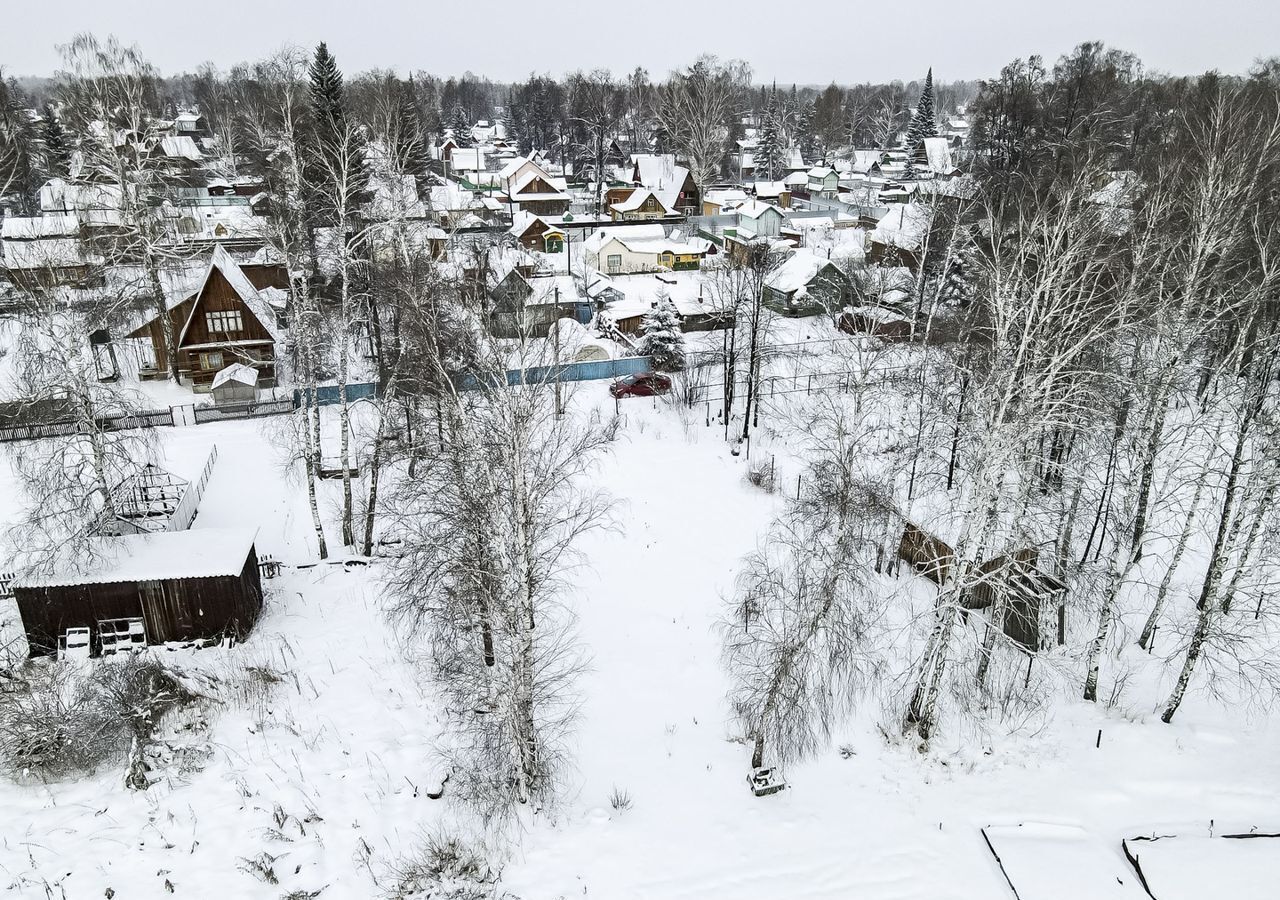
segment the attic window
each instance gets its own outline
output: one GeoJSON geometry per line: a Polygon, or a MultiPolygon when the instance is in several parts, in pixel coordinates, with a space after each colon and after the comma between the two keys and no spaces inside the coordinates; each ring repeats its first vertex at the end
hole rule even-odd
{"type": "Polygon", "coordinates": [[[242,329],[241,313],[237,310],[227,310],[225,311],[214,311],[206,313],[206,325],[210,333],[239,333],[242,329]]]}

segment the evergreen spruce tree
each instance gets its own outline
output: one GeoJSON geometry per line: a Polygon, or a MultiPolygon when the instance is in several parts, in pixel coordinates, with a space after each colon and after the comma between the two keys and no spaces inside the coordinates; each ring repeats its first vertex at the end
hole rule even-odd
{"type": "Polygon", "coordinates": [[[935,118],[933,81],[930,67],[916,108],[909,125],[907,135],[907,148],[911,161],[920,164],[927,164],[928,158],[923,139],[937,136],[938,130],[935,118]]]}
{"type": "Polygon", "coordinates": [[[684,337],[680,325],[680,317],[674,306],[666,295],[660,295],[657,304],[642,320],[642,337],[639,347],[641,353],[652,358],[654,370],[664,372],[675,372],[683,370],[685,363],[685,350],[684,337]]]}
{"type": "Polygon", "coordinates": [[[311,102],[313,124],[321,140],[329,140],[346,126],[346,116],[343,77],[336,64],[336,60],[328,50],[325,42],[320,42],[317,47],[309,70],[311,102]]]}
{"type": "Polygon", "coordinates": [[[325,206],[324,196],[332,193],[332,187],[336,182],[334,173],[342,166],[349,170],[350,183],[360,185],[367,176],[362,152],[351,152],[347,145],[352,138],[346,113],[343,77],[325,43],[321,42],[317,46],[309,71],[311,116],[310,131],[305,133],[305,144],[309,157],[304,166],[313,209],[325,206]]]}
{"type": "Polygon", "coordinates": [[[19,196],[24,214],[34,215],[37,209],[35,201],[40,185],[38,162],[35,158],[36,138],[27,115],[24,100],[14,82],[6,83],[0,77],[0,195],[13,194],[19,196]]]}
{"type": "Polygon", "coordinates": [[[973,296],[976,272],[972,244],[966,239],[960,237],[958,246],[953,249],[950,261],[943,274],[942,283],[939,288],[939,299],[942,303],[955,307],[965,307],[973,296]]]}
{"type": "Polygon", "coordinates": [[[51,104],[46,103],[43,109],[42,137],[46,173],[48,177],[67,177],[69,173],[71,150],[68,143],[66,134],[51,104]]]}
{"type": "Polygon", "coordinates": [[[808,101],[800,103],[795,116],[795,142],[800,151],[802,159],[806,163],[816,160],[817,154],[816,143],[812,128],[814,107],[812,101],[808,101]]]}
{"type": "Polygon", "coordinates": [[[448,127],[456,145],[460,148],[471,148],[474,144],[472,133],[472,124],[465,112],[460,105],[455,105],[449,117],[448,127]]]}
{"type": "Polygon", "coordinates": [[[784,167],[785,161],[783,142],[782,114],[775,89],[771,94],[769,102],[765,110],[758,134],[754,160],[757,180],[776,181],[784,167]]]}
{"type": "Polygon", "coordinates": [[[412,86],[411,80],[407,85],[402,82],[399,87],[399,104],[397,114],[398,119],[396,133],[396,153],[407,173],[419,177],[426,176],[428,168],[428,156],[427,145],[412,86]]]}

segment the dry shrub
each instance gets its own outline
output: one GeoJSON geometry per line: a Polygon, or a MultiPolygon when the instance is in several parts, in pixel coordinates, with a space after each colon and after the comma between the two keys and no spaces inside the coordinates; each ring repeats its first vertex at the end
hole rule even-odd
{"type": "Polygon", "coordinates": [[[181,675],[148,654],[131,654],[115,660],[95,662],[87,665],[53,661],[34,661],[24,666],[25,689],[0,695],[0,768],[12,777],[56,778],[87,771],[129,753],[128,786],[143,789],[148,785],[143,755],[162,719],[170,710],[191,704],[200,698],[185,686],[181,675]]]}
{"type": "Polygon", "coordinates": [[[768,462],[754,462],[749,465],[745,477],[748,483],[768,493],[774,493],[777,489],[777,477],[775,465],[772,460],[768,462]]]}
{"type": "Polygon", "coordinates": [[[428,835],[422,845],[412,854],[398,860],[391,873],[393,884],[386,894],[389,900],[402,900],[421,897],[436,900],[519,900],[515,896],[499,890],[501,870],[491,862],[488,850],[483,845],[443,832],[435,832],[428,835]]]}

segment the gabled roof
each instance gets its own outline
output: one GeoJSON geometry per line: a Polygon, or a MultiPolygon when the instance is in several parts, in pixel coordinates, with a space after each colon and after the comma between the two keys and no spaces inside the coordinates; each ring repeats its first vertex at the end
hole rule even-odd
{"type": "Polygon", "coordinates": [[[554,193],[540,192],[529,196],[535,196],[539,198],[544,198],[561,195],[567,190],[567,184],[564,178],[558,178],[551,176],[535,164],[535,170],[524,173],[510,188],[510,195],[514,201],[519,202],[519,195],[533,182],[540,179],[553,189],[554,193]]]}
{"type": "Polygon", "coordinates": [[[768,287],[785,294],[800,293],[821,273],[829,268],[839,271],[829,259],[817,256],[811,252],[801,250],[793,253],[780,265],[767,276],[766,283],[768,287]]]}
{"type": "Polygon", "coordinates": [[[623,213],[639,209],[649,197],[653,197],[662,207],[664,211],[668,213],[672,212],[673,207],[652,190],[642,187],[636,189],[625,199],[616,203],[612,204],[611,208],[623,213]]]}
{"type": "Polygon", "coordinates": [[[232,382],[250,386],[256,386],[259,374],[255,368],[241,363],[234,363],[217,372],[211,385],[212,389],[217,389],[223,385],[232,382]]]}
{"type": "Polygon", "coordinates": [[[878,223],[870,237],[872,241],[888,246],[894,246],[906,250],[915,250],[920,247],[931,223],[932,215],[929,207],[913,203],[899,205],[889,211],[878,223]]]}
{"type": "Polygon", "coordinates": [[[659,240],[664,238],[666,233],[664,227],[659,223],[627,226],[602,227],[593,232],[582,244],[582,251],[587,252],[597,252],[614,237],[627,237],[633,240],[659,240]]]}
{"type": "Polygon", "coordinates": [[[785,215],[780,208],[772,204],[758,200],[749,200],[736,207],[733,211],[739,214],[740,217],[745,217],[751,219],[758,219],[771,211],[777,214],[781,217],[785,215]]]}
{"type": "MultiPolygon", "coordinates": [[[[214,250],[204,279],[195,295],[198,299],[214,270],[219,271],[236,294],[268,333],[274,341],[280,342],[283,337],[276,320],[274,311],[268,299],[260,294],[239,266],[222,245],[218,243],[214,250]]],[[[193,303],[191,309],[178,337],[178,345],[181,346],[196,314],[198,303],[193,303]]]]}
{"type": "Polygon", "coordinates": [[[807,175],[809,179],[824,179],[831,174],[838,174],[835,169],[829,166],[816,166],[808,170],[807,175]]]}

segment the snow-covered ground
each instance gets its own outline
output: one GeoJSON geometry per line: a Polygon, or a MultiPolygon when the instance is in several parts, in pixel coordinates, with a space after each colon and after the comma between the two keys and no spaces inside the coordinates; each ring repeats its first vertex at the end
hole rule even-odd
{"type": "MultiPolygon", "coordinates": [[[[1112,707],[1062,699],[1044,724],[1006,736],[998,728],[947,731],[927,757],[882,736],[875,695],[814,760],[786,771],[788,791],[758,799],[745,786],[749,750],[731,739],[715,625],[741,556],[752,548],[780,501],[745,483],[746,458],[732,456],[719,431],[661,401],[629,400],[620,404],[626,423],[597,480],[616,500],[616,528],[591,534],[570,601],[592,664],[583,678],[575,789],[561,813],[526,832],[505,870],[504,887],[526,900],[589,897],[623,900],[826,898],[888,900],[986,900],[1012,895],[980,829],[1026,822],[1077,828],[1088,837],[1083,857],[1051,847],[1030,868],[1050,872],[1057,861],[1128,873],[1120,839],[1152,833],[1202,837],[1226,831],[1280,831],[1280,733],[1271,722],[1195,695],[1170,727],[1152,712],[1162,693],[1156,679],[1137,677],[1124,701],[1112,707]],[[616,811],[608,800],[615,788],[631,796],[632,808],[616,811]]],[[[379,565],[291,567],[315,561],[303,486],[284,475],[268,419],[159,430],[168,467],[186,478],[197,472],[215,441],[220,455],[194,527],[249,526],[259,529],[258,550],[286,562],[252,638],[237,648],[199,651],[176,659],[207,669],[263,663],[291,673],[268,700],[213,712],[201,770],[168,775],[145,794],[128,791],[118,769],[55,785],[0,782],[0,884],[14,897],[120,898],[271,898],[324,888],[322,898],[375,897],[394,857],[412,850],[425,832],[451,815],[449,802],[428,799],[438,711],[420,691],[412,663],[416,648],[401,643],[380,612],[379,565]],[[278,884],[269,884],[244,862],[265,853],[278,884]]],[[[574,411],[615,408],[602,383],[580,385],[574,411]]],[[[788,446],[779,438],[751,452],[775,454],[785,475],[797,471],[788,446]]],[[[16,496],[8,470],[0,472],[0,497],[16,496]]],[[[326,485],[325,510],[331,522],[337,482],[326,485]]]]}

